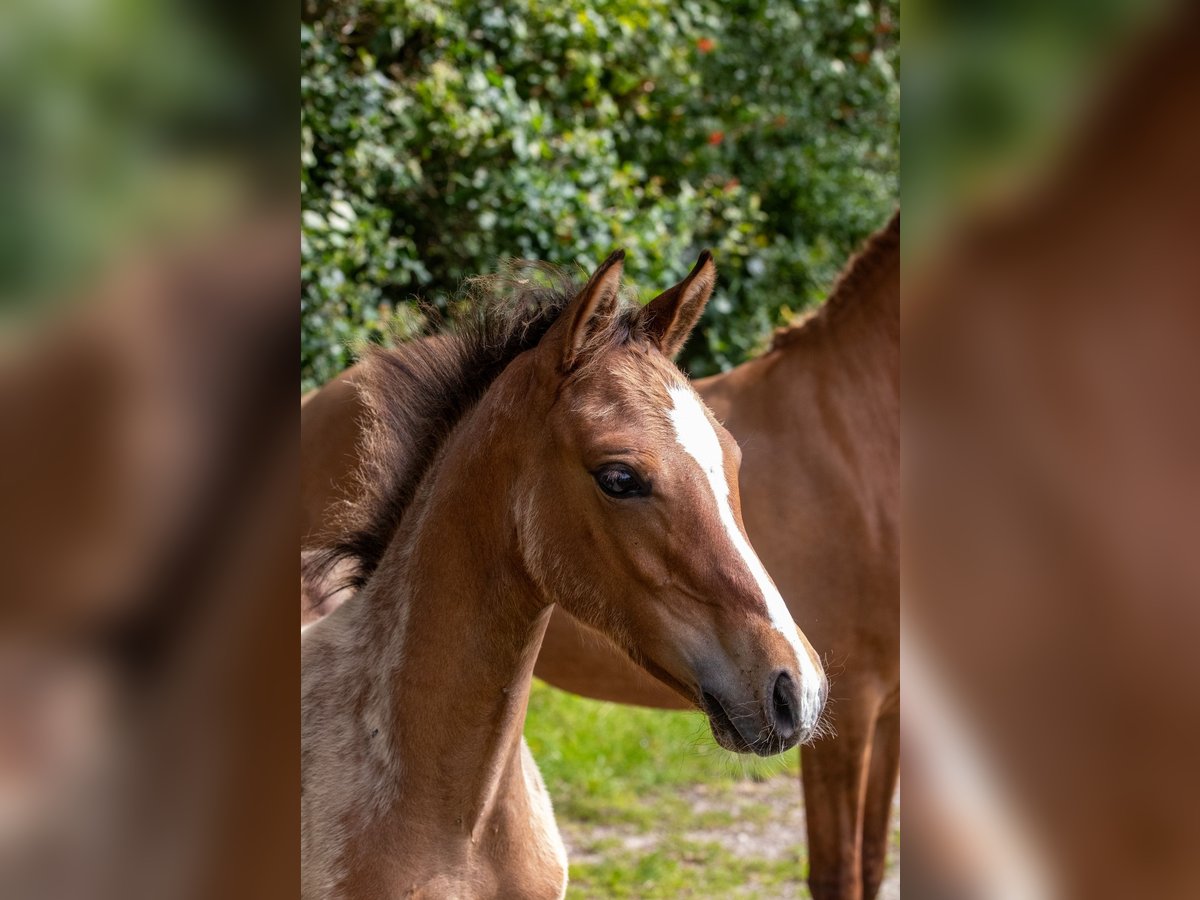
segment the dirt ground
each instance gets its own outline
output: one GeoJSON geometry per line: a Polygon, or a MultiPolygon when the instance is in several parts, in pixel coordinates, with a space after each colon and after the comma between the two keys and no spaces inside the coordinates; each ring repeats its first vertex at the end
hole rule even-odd
{"type": "MultiPolygon", "coordinates": [[[[801,791],[793,776],[783,775],[764,781],[744,781],[732,786],[716,788],[701,784],[684,789],[679,795],[691,806],[695,819],[701,821],[713,819],[712,814],[729,814],[729,824],[716,827],[685,828],[670,832],[670,838],[702,843],[715,843],[740,859],[777,863],[795,854],[797,845],[804,841],[805,818],[801,791]]],[[[614,852],[636,857],[654,852],[668,832],[637,825],[605,825],[565,821],[560,816],[559,824],[572,864],[599,863],[614,852]]],[[[899,821],[899,797],[898,793],[894,805],[887,875],[879,893],[879,900],[900,900],[899,821]]],[[[755,891],[749,895],[771,900],[804,900],[811,897],[799,871],[794,881],[755,891]]]]}

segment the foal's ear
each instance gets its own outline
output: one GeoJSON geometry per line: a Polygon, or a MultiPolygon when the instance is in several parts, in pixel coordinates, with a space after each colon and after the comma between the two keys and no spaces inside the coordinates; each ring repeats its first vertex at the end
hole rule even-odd
{"type": "Polygon", "coordinates": [[[578,361],[579,353],[587,338],[616,311],[623,268],[625,250],[616,250],[593,273],[581,291],[564,308],[553,330],[561,333],[562,360],[561,365],[564,372],[572,369],[578,361]]]}
{"type": "Polygon", "coordinates": [[[710,251],[704,250],[690,273],[680,282],[662,293],[647,304],[641,312],[646,332],[666,356],[673,358],[681,349],[708,302],[716,283],[716,268],[710,251]]]}

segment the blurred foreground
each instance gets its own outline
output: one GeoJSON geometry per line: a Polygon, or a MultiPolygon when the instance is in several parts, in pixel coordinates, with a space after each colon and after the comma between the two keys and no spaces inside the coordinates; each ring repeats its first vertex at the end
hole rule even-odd
{"type": "Polygon", "coordinates": [[[0,637],[0,895],[24,898],[294,897],[296,881],[296,653],[293,629],[281,626],[294,601],[294,544],[287,523],[295,494],[294,364],[299,259],[296,239],[293,11],[271,25],[262,8],[238,12],[234,30],[216,8],[174,4],[17,2],[0,12],[0,107],[4,110],[0,181],[0,637]]]}
{"type": "MultiPolygon", "coordinates": [[[[928,217],[916,234],[905,233],[903,578],[906,885],[915,897],[1199,897],[1200,707],[1200,654],[1200,543],[1200,256],[1197,249],[1200,70],[1200,10],[1193,4],[1160,18],[1129,17],[1128,32],[1107,51],[1109,66],[1092,66],[1090,86],[1053,116],[1051,151],[1033,155],[973,196],[974,211],[928,217]]],[[[977,126],[995,126],[983,108],[977,126]]]]}
{"type": "Polygon", "coordinates": [[[192,247],[127,264],[70,317],[5,348],[0,374],[4,457],[0,542],[6,602],[0,610],[0,879],[20,897],[226,897],[235,883],[246,889],[263,866],[271,874],[250,893],[260,896],[294,865],[294,825],[296,733],[294,635],[282,626],[282,611],[294,603],[294,546],[286,526],[296,484],[293,379],[280,360],[294,358],[296,257],[292,215],[239,222],[229,235],[203,237],[192,247]]]}

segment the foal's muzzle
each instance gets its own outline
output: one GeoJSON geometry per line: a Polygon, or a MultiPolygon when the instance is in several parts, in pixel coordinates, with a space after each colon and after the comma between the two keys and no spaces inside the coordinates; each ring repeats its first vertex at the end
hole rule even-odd
{"type": "Polygon", "coordinates": [[[699,704],[708,716],[714,737],[721,746],[732,751],[767,756],[783,752],[810,738],[815,730],[825,698],[825,686],[820,687],[818,704],[806,703],[797,685],[797,676],[786,670],[777,670],[771,674],[758,697],[738,703],[716,686],[702,687],[699,704]]]}

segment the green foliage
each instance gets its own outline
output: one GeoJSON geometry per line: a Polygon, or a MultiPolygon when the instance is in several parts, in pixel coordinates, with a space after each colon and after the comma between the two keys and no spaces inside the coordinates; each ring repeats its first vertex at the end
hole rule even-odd
{"type": "Polygon", "coordinates": [[[502,257],[521,256],[589,269],[618,245],[628,250],[627,274],[648,292],[683,277],[701,248],[712,247],[722,274],[718,294],[681,361],[697,375],[728,368],[752,353],[770,329],[817,300],[855,244],[887,218],[896,200],[898,166],[898,1],[772,3],[768,2],[565,0],[555,3],[470,4],[448,0],[354,1],[320,7],[302,25],[302,379],[309,388],[347,366],[353,341],[382,338],[388,318],[412,316],[416,297],[446,310],[463,278],[491,270],[502,257]]]}

